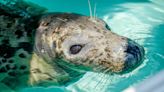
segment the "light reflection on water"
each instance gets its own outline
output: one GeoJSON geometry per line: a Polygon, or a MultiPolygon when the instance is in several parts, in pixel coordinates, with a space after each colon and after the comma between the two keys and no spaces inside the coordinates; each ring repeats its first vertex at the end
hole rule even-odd
{"type": "Polygon", "coordinates": [[[146,51],[146,58],[143,64],[137,69],[131,73],[125,75],[119,76],[120,75],[106,76],[98,76],[95,73],[95,79],[87,84],[86,84],[85,80],[89,81],[91,75],[92,77],[94,73],[88,73],[87,76],[77,83],[77,85],[83,89],[87,89],[84,91],[93,92],[98,91],[98,90],[102,92],[103,91],[110,92],[108,91],[115,92],[120,91],[130,86],[134,85],[143,80],[152,76],[156,73],[163,68],[164,62],[164,58],[163,60],[164,55],[161,44],[164,42],[164,38],[159,39],[162,34],[164,34],[164,14],[162,8],[152,2],[148,2],[144,3],[140,2],[142,3],[128,3],[120,4],[116,6],[113,6],[110,10],[110,12],[102,14],[100,17],[107,22],[113,31],[119,34],[130,38],[134,40],[145,47],[146,51]],[[112,12],[112,9],[116,11],[118,12],[112,12]],[[124,9],[125,10],[117,11],[120,9],[124,9]],[[97,89],[97,82],[99,82],[98,87],[97,89]],[[85,87],[81,86],[83,85],[88,85],[85,87]],[[163,25],[159,27],[158,28],[159,25],[163,25]]]}
{"type": "MultiPolygon", "coordinates": [[[[92,7],[96,2],[97,4],[97,15],[109,24],[112,30],[113,31],[119,34],[130,38],[134,40],[140,44],[143,45],[146,51],[146,58],[143,64],[138,68],[132,72],[128,74],[124,75],[108,75],[100,74],[89,72],[81,79],[77,82],[69,86],[66,88],[74,92],[111,92],[119,92],[130,86],[132,86],[138,83],[143,80],[148,78],[152,76],[161,70],[164,69],[164,43],[164,16],[164,7],[162,7],[162,5],[164,6],[164,1],[160,0],[157,1],[153,0],[150,1],[146,0],[134,0],[133,2],[128,0],[105,0],[99,1],[101,0],[96,0],[93,2],[92,0],[92,7]]],[[[82,2],[82,5],[78,7],[76,6],[71,6],[72,10],[64,6],[59,7],[59,5],[62,2],[66,2],[66,0],[60,0],[62,1],[58,3],[55,4],[55,0],[54,2],[54,6],[46,7],[51,11],[66,11],[80,13],[88,15],[88,7],[84,4],[88,2],[82,2]],[[59,8],[56,10],[54,8],[56,4],[58,5],[59,8]],[[83,7],[85,9],[80,9],[83,7]],[[82,6],[84,5],[85,7],[82,6]]],[[[68,5],[72,3],[76,3],[75,1],[71,0],[68,3],[68,5]]],[[[47,4],[52,2],[53,1],[47,0],[47,4]]],[[[46,89],[48,90],[44,92],[50,92],[51,90],[46,89]]],[[[35,89],[31,89],[30,91],[36,91],[35,89]]],[[[46,4],[40,3],[42,5],[46,6],[46,4]]],[[[40,2],[36,0],[32,2],[40,2]]]]}

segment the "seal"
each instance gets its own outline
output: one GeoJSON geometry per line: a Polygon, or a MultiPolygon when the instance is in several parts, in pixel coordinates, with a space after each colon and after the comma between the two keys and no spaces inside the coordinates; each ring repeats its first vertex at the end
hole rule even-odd
{"type": "Polygon", "coordinates": [[[143,47],[138,44],[130,39],[113,33],[106,23],[102,20],[97,18],[92,18],[83,15],[71,13],[47,13],[29,17],[30,18],[25,18],[21,16],[12,14],[1,8],[0,19],[0,77],[0,84],[2,91],[5,90],[17,90],[24,87],[35,86],[65,85],[69,83],[73,80],[77,80],[82,77],[85,73],[89,71],[96,72],[101,72],[106,74],[115,73],[120,74],[131,71],[142,63],[144,55],[144,51],[143,47]]]}

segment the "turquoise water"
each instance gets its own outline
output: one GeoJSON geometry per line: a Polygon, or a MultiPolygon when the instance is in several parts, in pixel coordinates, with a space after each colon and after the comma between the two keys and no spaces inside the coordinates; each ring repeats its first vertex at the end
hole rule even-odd
{"type": "MultiPolygon", "coordinates": [[[[133,86],[150,77],[154,75],[160,71],[164,69],[164,34],[164,1],[162,0],[91,0],[92,9],[93,9],[95,4],[96,6],[96,13],[97,17],[101,18],[108,23],[112,30],[113,31],[119,34],[130,38],[143,45],[146,50],[146,55],[144,63],[138,68],[136,69],[132,72],[128,74],[122,75],[106,75],[89,72],[82,78],[78,81],[76,83],[72,84],[67,87],[60,87],[38,88],[27,88],[22,90],[21,92],[65,92],[69,91],[78,92],[118,92],[122,91],[127,88],[133,86]]],[[[47,8],[50,12],[71,12],[78,13],[86,15],[89,15],[88,1],[86,0],[31,0],[26,0],[40,5],[47,8]]]]}

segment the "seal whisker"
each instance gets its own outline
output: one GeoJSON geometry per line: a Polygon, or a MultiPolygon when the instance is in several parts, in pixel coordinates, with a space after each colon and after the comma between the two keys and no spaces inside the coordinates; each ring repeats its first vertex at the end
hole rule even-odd
{"type": "Polygon", "coordinates": [[[94,88],[97,89],[95,88],[99,87],[100,83],[101,85],[105,79],[105,77],[108,75],[104,74],[100,74],[103,76],[101,76],[99,81],[97,83],[94,88]]]}
{"type": "MultiPolygon", "coordinates": [[[[85,88],[93,82],[90,81],[95,81],[96,78],[102,78],[104,75],[102,73],[98,73],[95,75],[94,75],[87,77],[91,79],[88,79],[90,80],[84,79],[88,81],[84,84],[86,85],[83,85],[83,88],[85,88]],[[97,75],[97,76],[96,77],[96,75],[97,75]]],[[[93,87],[94,88],[95,88],[97,84],[93,87]]],[[[98,80],[98,82],[99,82],[99,81],[98,80]]]]}
{"type": "Polygon", "coordinates": [[[103,85],[107,84],[108,84],[109,79],[108,81],[108,79],[109,75],[106,75],[105,79],[104,77],[105,81],[105,82],[102,83],[102,86],[100,86],[101,88],[99,89],[105,89],[103,85]]]}
{"type": "MultiPolygon", "coordinates": [[[[98,74],[97,78],[101,78],[97,83],[94,88],[96,89],[99,84],[103,81],[105,80],[103,80],[106,75],[107,74],[99,73],[98,74]]],[[[104,70],[104,67],[100,66],[96,69],[103,70],[104,70]]]]}
{"type": "Polygon", "coordinates": [[[94,19],[98,18],[96,16],[96,8],[97,4],[95,2],[94,9],[94,17],[93,15],[94,19]]]}
{"type": "Polygon", "coordinates": [[[99,76],[100,76],[100,73],[95,73],[97,74],[87,75],[89,76],[82,81],[86,81],[87,79],[87,81],[83,87],[84,87],[89,84],[91,80],[93,80],[96,75],[99,76]],[[89,80],[88,81],[88,79],[89,79],[89,80]]]}
{"type": "Polygon", "coordinates": [[[108,73],[111,69],[106,68],[108,69],[104,70],[103,74],[104,72],[104,74],[108,73]]]}
{"type": "Polygon", "coordinates": [[[133,41],[139,42],[140,40],[147,39],[145,38],[136,38],[132,40],[135,40],[133,41]]]}
{"type": "Polygon", "coordinates": [[[104,67],[101,65],[99,65],[99,66],[94,69],[96,70],[103,71],[105,67],[104,67]]]}
{"type": "Polygon", "coordinates": [[[82,85],[82,88],[86,88],[91,82],[89,81],[93,81],[91,80],[95,77],[94,73],[93,75],[87,75],[89,76],[82,80],[87,82],[84,83],[86,84],[82,85]],[[88,81],[86,81],[86,80],[87,80],[88,81]]]}
{"type": "Polygon", "coordinates": [[[101,83],[102,87],[100,85],[101,88],[98,89],[103,89],[103,85],[104,84],[105,84],[109,81],[107,80],[109,79],[105,78],[110,76],[104,73],[106,73],[111,69],[106,69],[103,73],[103,75],[101,72],[102,77],[99,78],[101,78],[99,82],[98,80],[98,82],[94,88],[96,89],[101,83]],[[105,81],[106,82],[104,82],[104,81],[105,81]],[[103,84],[102,84],[102,83],[103,83],[103,84]]]}
{"type": "Polygon", "coordinates": [[[89,9],[91,20],[92,18],[92,9],[91,5],[90,0],[88,0],[89,9]]]}
{"type": "Polygon", "coordinates": [[[93,75],[90,75],[82,81],[86,81],[87,80],[87,81],[83,87],[85,88],[88,84],[92,83],[90,81],[92,81],[93,79],[95,79],[95,76],[96,78],[99,78],[104,75],[102,73],[96,73],[95,75],[93,74],[93,75]],[[90,79],[89,78],[90,78],[90,79]],[[88,79],[89,79],[89,80],[88,79]]]}

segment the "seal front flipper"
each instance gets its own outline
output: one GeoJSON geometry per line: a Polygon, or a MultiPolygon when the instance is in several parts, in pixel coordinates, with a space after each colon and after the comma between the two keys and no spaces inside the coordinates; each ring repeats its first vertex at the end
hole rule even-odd
{"type": "Polygon", "coordinates": [[[0,0],[0,11],[2,11],[2,10],[12,15],[15,15],[20,16],[26,18],[28,18],[32,16],[35,16],[45,13],[47,9],[38,5],[37,5],[33,3],[27,2],[26,0],[26,2],[22,0],[0,0]]]}

